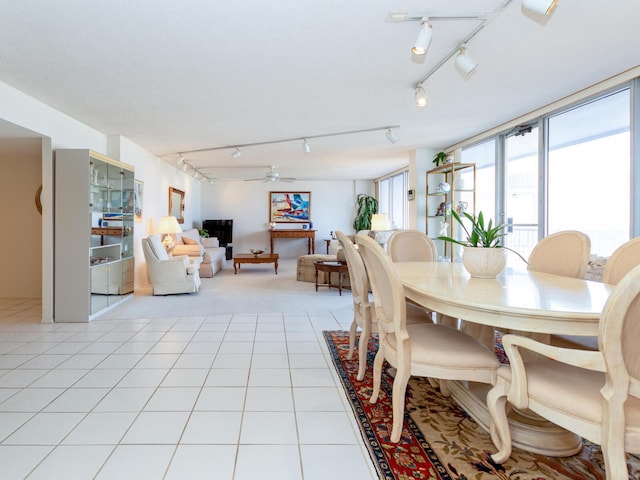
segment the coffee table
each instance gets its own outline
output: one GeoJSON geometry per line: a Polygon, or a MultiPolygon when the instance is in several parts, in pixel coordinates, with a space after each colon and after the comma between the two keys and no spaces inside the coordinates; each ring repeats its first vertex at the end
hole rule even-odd
{"type": "Polygon", "coordinates": [[[346,272],[348,272],[348,267],[346,263],[339,261],[328,261],[322,262],[314,262],[315,272],[315,288],[317,293],[319,286],[328,286],[330,290],[332,286],[331,279],[331,273],[338,273],[338,290],[341,297],[342,291],[342,275],[346,272]],[[318,283],[318,272],[325,272],[328,278],[327,283],[321,284],[318,283]]]}
{"type": "Polygon", "coordinates": [[[275,253],[272,254],[268,253],[259,254],[243,253],[233,255],[234,273],[236,275],[241,263],[255,264],[268,263],[274,263],[274,270],[277,275],[279,254],[275,253]]]}

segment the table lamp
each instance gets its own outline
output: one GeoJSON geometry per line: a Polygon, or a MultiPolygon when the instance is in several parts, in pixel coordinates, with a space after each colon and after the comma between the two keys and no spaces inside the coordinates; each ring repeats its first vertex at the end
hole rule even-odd
{"type": "Polygon", "coordinates": [[[373,231],[382,231],[390,229],[389,219],[387,214],[373,214],[372,216],[370,229],[373,231]]]}
{"type": "Polygon", "coordinates": [[[166,235],[162,243],[169,256],[171,253],[175,247],[175,242],[170,234],[175,233],[180,233],[182,230],[175,216],[165,216],[160,219],[158,226],[156,229],[156,233],[164,234],[166,235]]]}

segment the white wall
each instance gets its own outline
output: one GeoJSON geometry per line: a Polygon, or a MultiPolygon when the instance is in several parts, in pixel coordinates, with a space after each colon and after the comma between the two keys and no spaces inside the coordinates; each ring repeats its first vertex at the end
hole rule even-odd
{"type": "Polygon", "coordinates": [[[5,206],[0,212],[0,224],[6,227],[0,234],[0,262],[2,274],[0,278],[0,298],[40,298],[42,294],[42,230],[40,225],[42,218],[36,207],[35,199],[36,193],[42,182],[42,171],[39,138],[23,138],[4,142],[0,147],[0,203],[5,206]]]}
{"type": "MultiPolygon", "coordinates": [[[[372,194],[373,183],[366,181],[298,181],[291,183],[274,183],[226,181],[219,181],[211,185],[202,185],[202,195],[201,220],[210,219],[233,219],[233,253],[247,252],[252,248],[260,248],[269,251],[269,235],[268,231],[270,191],[311,191],[311,220],[316,231],[316,253],[326,253],[324,238],[329,238],[330,231],[341,230],[348,234],[355,232],[352,225],[355,215],[355,199],[358,193],[372,194]]],[[[284,258],[294,258],[307,253],[306,239],[275,239],[274,250],[284,258]]]]}
{"type": "Polygon", "coordinates": [[[159,159],[144,149],[124,137],[109,138],[109,155],[121,161],[135,166],[135,178],[144,182],[143,187],[143,206],[142,222],[134,224],[134,252],[136,260],[135,277],[135,288],[148,284],[147,272],[140,240],[153,232],[161,217],[168,215],[169,205],[169,187],[173,187],[185,192],[185,221],[181,228],[186,229],[192,228],[195,224],[199,225],[201,214],[201,203],[200,198],[202,186],[200,182],[185,174],[173,165],[159,159]]]}
{"type": "MultiPolygon", "coordinates": [[[[152,223],[168,213],[168,187],[173,186],[186,192],[185,207],[185,227],[191,227],[194,219],[200,219],[200,183],[123,137],[110,137],[5,84],[0,81],[0,120],[9,131],[27,130],[39,136],[43,145],[40,160],[41,175],[43,212],[40,224],[29,228],[23,227],[22,236],[36,238],[42,237],[41,264],[42,313],[43,321],[51,321],[53,317],[53,253],[52,242],[45,240],[53,238],[53,150],[60,148],[74,148],[89,149],[113,157],[136,167],[136,177],[145,181],[143,223],[136,225],[136,287],[147,282],[139,239],[149,233],[152,223]]],[[[18,185],[25,173],[14,169],[7,171],[0,170],[4,181],[12,185],[18,185]]],[[[17,256],[23,260],[31,255],[37,258],[39,251],[31,252],[26,246],[17,256]]],[[[30,197],[24,205],[31,205],[33,201],[27,187],[23,190],[30,197]]],[[[1,277],[9,277],[3,267],[1,277]]],[[[28,293],[37,299],[38,293],[28,293]]]]}

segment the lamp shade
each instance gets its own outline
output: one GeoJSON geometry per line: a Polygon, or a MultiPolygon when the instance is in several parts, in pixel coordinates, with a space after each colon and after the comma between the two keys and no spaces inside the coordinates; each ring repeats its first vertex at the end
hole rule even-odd
{"type": "Polygon", "coordinates": [[[390,229],[389,219],[387,214],[373,214],[372,216],[370,229],[376,231],[382,231],[390,229]]]}
{"type": "Polygon", "coordinates": [[[166,216],[161,218],[156,229],[156,233],[165,234],[180,233],[182,230],[175,216],[166,216]]]}
{"type": "Polygon", "coordinates": [[[421,23],[421,27],[415,42],[412,48],[412,52],[417,55],[425,55],[427,51],[431,41],[432,35],[432,28],[431,24],[427,21],[421,23]]]}
{"type": "Polygon", "coordinates": [[[467,55],[465,48],[461,48],[459,53],[456,57],[455,62],[456,65],[459,70],[468,76],[470,76],[475,72],[478,65],[474,60],[467,55]]]}

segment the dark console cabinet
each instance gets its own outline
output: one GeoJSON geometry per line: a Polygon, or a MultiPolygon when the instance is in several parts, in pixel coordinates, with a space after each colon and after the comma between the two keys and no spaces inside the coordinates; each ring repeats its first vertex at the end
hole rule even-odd
{"type": "Polygon", "coordinates": [[[228,219],[224,220],[203,220],[203,229],[207,231],[211,237],[217,237],[221,247],[226,247],[226,259],[229,260],[233,258],[232,246],[233,226],[233,219],[228,219]]]}

